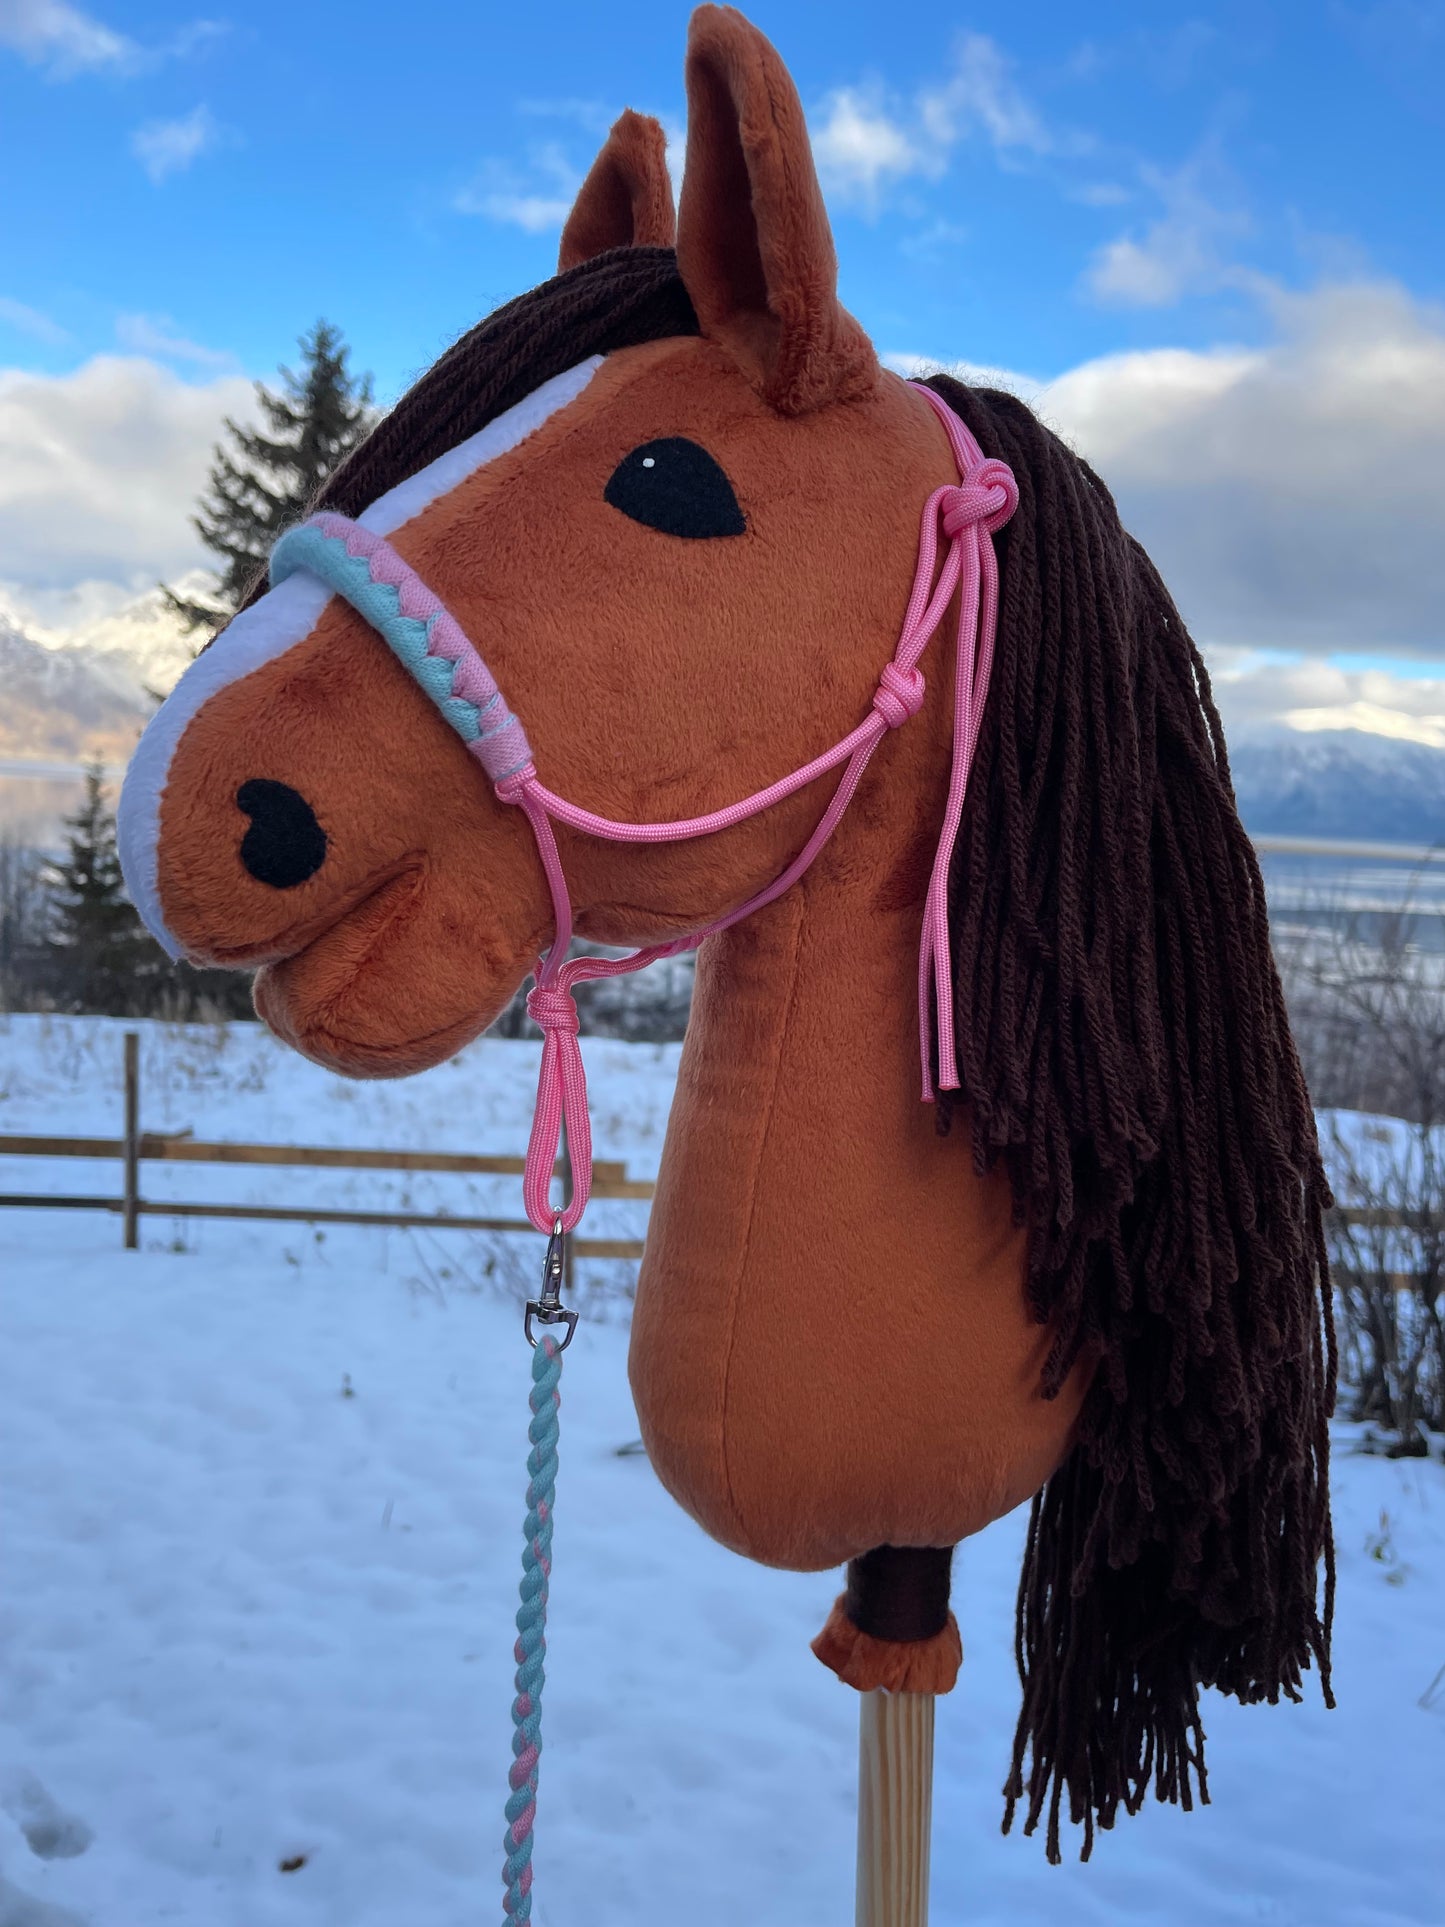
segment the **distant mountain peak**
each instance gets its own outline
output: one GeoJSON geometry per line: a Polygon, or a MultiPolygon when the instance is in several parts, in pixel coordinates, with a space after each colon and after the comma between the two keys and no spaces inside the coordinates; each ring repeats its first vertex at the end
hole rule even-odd
{"type": "MultiPolygon", "coordinates": [[[[0,707],[0,757],[10,761],[102,758],[105,762],[124,762],[153,709],[155,696],[167,693],[192,658],[199,638],[190,636],[158,586],[112,612],[92,616],[70,631],[47,627],[13,605],[0,606],[0,684],[6,695],[0,707]]],[[[194,570],[176,585],[181,593],[203,600],[215,587],[212,575],[194,570]]]]}
{"type": "Polygon", "coordinates": [[[1254,724],[1228,732],[1229,755],[1241,816],[1250,832],[1310,836],[1345,841],[1378,841],[1431,844],[1445,837],[1445,750],[1407,740],[1350,729],[1301,732],[1280,724],[1254,724]]]}

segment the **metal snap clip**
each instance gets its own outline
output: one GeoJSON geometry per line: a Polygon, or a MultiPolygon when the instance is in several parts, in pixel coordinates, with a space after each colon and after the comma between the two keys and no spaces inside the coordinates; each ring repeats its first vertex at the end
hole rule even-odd
{"type": "Polygon", "coordinates": [[[543,1325],[565,1324],[566,1330],[558,1349],[564,1352],[575,1333],[578,1317],[576,1311],[562,1305],[560,1299],[566,1257],[565,1235],[560,1215],[555,1218],[544,1261],[541,1297],[526,1302],[524,1320],[524,1332],[529,1344],[535,1348],[539,1340],[533,1329],[534,1322],[543,1325]]]}

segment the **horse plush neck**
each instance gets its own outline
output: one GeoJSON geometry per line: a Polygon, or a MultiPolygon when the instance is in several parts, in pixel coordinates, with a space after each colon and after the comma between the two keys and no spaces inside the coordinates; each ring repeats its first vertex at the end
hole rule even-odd
{"type": "Polygon", "coordinates": [[[138,749],[121,804],[121,844],[133,896],[172,953],[256,971],[257,1010],[296,1049],[351,1076],[399,1076],[442,1061],[488,1026],[559,934],[559,901],[516,775],[485,763],[514,722],[538,783],[576,804],[575,821],[547,819],[576,932],[603,945],[678,946],[707,929],[635,1307],[630,1377],[658,1476],[708,1531],[749,1558],[796,1569],[849,1565],[849,1585],[817,1648],[851,1685],[946,1690],[959,1658],[946,1598],[949,1549],[1026,1498],[1034,1502],[1017,1614],[1024,1702],[1006,1794],[1057,1857],[1064,1800],[1085,1838],[1143,1800],[1204,1797],[1200,1687],[1273,1701],[1315,1661],[1327,1695],[1331,1580],[1326,1427],[1335,1371],[1320,1215],[1329,1198],[1206,670],[1166,592],[1096,476],[1011,396],[934,379],[934,400],[886,369],[837,297],[834,251],[797,94],[773,48],[731,9],[701,7],[689,30],[687,163],[675,236],[661,128],[629,113],[615,127],[564,229],[559,276],[485,320],[441,359],[322,490],[317,527],[347,560],[291,559],[185,675],[138,749]],[[581,823],[675,825],[769,790],[865,724],[909,618],[928,504],[961,487],[960,447],[1004,468],[1015,493],[984,535],[998,568],[997,638],[976,740],[961,761],[955,702],[966,609],[937,624],[824,845],[789,889],[763,902],[815,836],[835,775],[698,837],[615,841],[581,823]],[[961,765],[968,788],[939,889],[952,967],[922,1011],[936,1102],[918,1101],[919,956],[942,827],[961,765]]]}

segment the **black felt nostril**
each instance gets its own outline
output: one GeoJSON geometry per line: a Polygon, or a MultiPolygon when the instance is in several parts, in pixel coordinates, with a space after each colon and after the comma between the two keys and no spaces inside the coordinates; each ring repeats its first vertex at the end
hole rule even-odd
{"type": "Polygon", "coordinates": [[[315,874],[326,858],[327,838],[310,806],[300,794],[286,784],[269,779],[249,779],[236,790],[236,805],[253,820],[240,842],[240,859],[249,873],[260,882],[279,889],[295,887],[315,874]]]}

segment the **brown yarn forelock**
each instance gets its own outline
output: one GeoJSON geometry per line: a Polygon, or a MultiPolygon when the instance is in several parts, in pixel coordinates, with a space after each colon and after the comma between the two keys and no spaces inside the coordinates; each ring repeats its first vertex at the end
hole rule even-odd
{"type": "MultiPolygon", "coordinates": [[[[1186,1806],[1207,1797],[1198,1691],[1211,1684],[1247,1702],[1299,1697],[1302,1670],[1314,1661],[1330,1704],[1329,1634],[1335,1583],[1326,1480],[1336,1358],[1321,1216],[1330,1199],[1270,946],[1261,874],[1236,810],[1223,737],[1204,665],[1146,554],[1122,529],[1105,487],[1014,397],[934,377],[932,384],[1019,481],[1019,509],[999,539],[1002,586],[998,650],[950,886],[961,1103],[980,1167],[1004,1158],[1029,1244],[1028,1291],[1035,1315],[1055,1328],[1043,1391],[1055,1394],[1082,1353],[1098,1361],[1074,1450],[1032,1505],[1015,1640],[1025,1696],[1007,1785],[1005,1828],[1022,1805],[1026,1832],[1046,1818],[1049,1857],[1058,1860],[1064,1795],[1087,1857],[1096,1830],[1155,1794],[1186,1806]]],[[[597,257],[507,304],[454,344],[339,469],[316,503],[352,515],[586,355],[698,330],[671,250],[637,247],[597,257]]],[[[944,1093],[940,1129],[956,1114],[944,1093]]]]}
{"type": "Polygon", "coordinates": [[[462,442],[548,380],[590,356],[666,337],[697,334],[698,324],[670,248],[623,247],[598,255],[523,294],[491,314],[448,349],[336,472],[316,504],[354,517],[381,494],[462,442]]]}
{"type": "Polygon", "coordinates": [[[1212,1685],[1246,1702],[1300,1697],[1302,1669],[1315,1662],[1327,1704],[1334,1569],[1328,1502],[1328,1430],[1337,1369],[1322,1215],[1331,1201],[1273,956],[1258,860],[1237,814],[1221,725],[1204,665],[1147,555],[1123,530],[1108,490],[1014,396],[930,382],[1019,481],[1020,507],[1000,539],[1002,588],[997,656],[950,888],[959,1069],[958,1105],[942,1105],[939,1128],[966,1116],[978,1166],[1004,1158],[1029,1243],[1028,1288],[1034,1313],[1055,1326],[1043,1391],[1055,1393],[1081,1354],[1098,1360],[1073,1452],[1033,1502],[1015,1629],[1024,1700],[1006,1792],[1005,1829],[1022,1805],[1026,1832],[1046,1817],[1048,1856],[1057,1861],[1064,1794],[1087,1858],[1095,1832],[1155,1794],[1186,1806],[1207,1797],[1198,1691],[1212,1685]]]}
{"type": "MultiPolygon", "coordinates": [[[[591,356],[663,338],[697,334],[698,324],[671,249],[639,246],[613,249],[558,275],[498,308],[452,345],[339,466],[306,511],[326,508],[355,518],[382,495],[470,437],[549,380],[591,356]]],[[[267,588],[264,569],[245,600],[254,601],[267,588]]]]}

